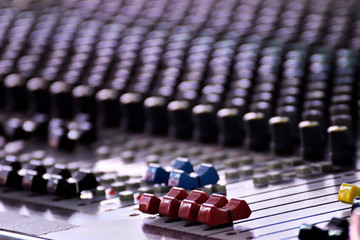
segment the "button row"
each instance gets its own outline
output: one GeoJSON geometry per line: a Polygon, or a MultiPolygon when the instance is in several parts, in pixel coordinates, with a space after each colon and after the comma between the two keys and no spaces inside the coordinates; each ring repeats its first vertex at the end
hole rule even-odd
{"type": "Polygon", "coordinates": [[[80,191],[96,188],[98,185],[96,178],[90,171],[83,170],[79,170],[72,175],[71,173],[64,165],[58,164],[46,171],[46,169],[40,160],[32,160],[26,164],[21,169],[21,165],[18,161],[16,156],[7,155],[0,163],[0,185],[20,189],[43,193],[47,192],[54,195],[71,197],[80,195],[80,191]]]}
{"type": "Polygon", "coordinates": [[[152,183],[164,183],[169,186],[176,187],[181,187],[187,189],[193,189],[197,188],[202,187],[209,184],[216,184],[219,179],[217,172],[214,167],[210,164],[201,164],[195,172],[189,160],[190,159],[178,157],[180,158],[176,158],[174,162],[170,168],[164,169],[158,164],[149,164],[145,177],[145,181],[152,183]]]}
{"type": "Polygon", "coordinates": [[[153,194],[144,193],[141,197],[139,205],[139,211],[150,214],[156,214],[158,213],[162,216],[166,216],[172,218],[179,218],[193,223],[198,222],[212,226],[217,226],[227,224],[232,224],[234,221],[247,218],[251,215],[251,211],[246,201],[234,198],[228,201],[225,196],[217,194],[213,194],[209,197],[205,192],[194,190],[189,194],[182,188],[173,187],[161,200],[153,194]]]}

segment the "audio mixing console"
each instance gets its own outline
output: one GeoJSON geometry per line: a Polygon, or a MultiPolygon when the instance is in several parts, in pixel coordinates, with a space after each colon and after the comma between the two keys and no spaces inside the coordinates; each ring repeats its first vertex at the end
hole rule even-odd
{"type": "Polygon", "coordinates": [[[32,0],[0,0],[0,239],[250,239],[353,240],[360,239],[360,171],[358,129],[360,99],[359,94],[360,2],[352,0],[32,0]]]}

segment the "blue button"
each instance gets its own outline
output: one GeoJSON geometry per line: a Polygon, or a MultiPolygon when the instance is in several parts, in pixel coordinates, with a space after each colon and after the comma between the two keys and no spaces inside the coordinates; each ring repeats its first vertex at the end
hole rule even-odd
{"type": "Polygon", "coordinates": [[[198,187],[199,185],[199,181],[197,177],[192,177],[191,174],[186,173],[182,170],[173,170],[170,174],[168,184],[168,186],[179,187],[187,189],[193,189],[198,187]]]}
{"type": "Polygon", "coordinates": [[[147,182],[156,183],[167,183],[169,178],[169,172],[165,171],[160,165],[156,164],[150,164],[148,167],[145,177],[145,181],[147,182]]]}
{"type": "Polygon", "coordinates": [[[209,184],[215,184],[218,182],[219,178],[217,172],[213,166],[214,165],[208,164],[201,164],[199,168],[195,173],[199,176],[200,180],[200,185],[203,186],[209,184]]]}
{"type": "Polygon", "coordinates": [[[188,158],[181,157],[177,157],[179,158],[176,158],[172,166],[174,170],[175,169],[179,169],[182,170],[186,173],[190,173],[195,171],[194,170],[193,167],[188,158]]]}

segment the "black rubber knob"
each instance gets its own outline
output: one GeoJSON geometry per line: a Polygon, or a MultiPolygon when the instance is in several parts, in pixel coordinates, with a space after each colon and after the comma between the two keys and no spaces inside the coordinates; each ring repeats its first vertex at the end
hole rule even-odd
{"type": "Polygon", "coordinates": [[[37,171],[33,170],[25,169],[27,170],[23,169],[20,172],[23,170],[24,170],[24,172],[21,186],[22,186],[23,189],[31,191],[40,192],[46,192],[46,190],[47,180],[43,178],[42,174],[37,171]]]}
{"type": "Polygon", "coordinates": [[[330,158],[334,165],[341,166],[348,166],[353,164],[353,159],[351,147],[351,139],[349,131],[347,127],[345,126],[332,126],[328,128],[328,132],[330,143],[330,158]]]}
{"type": "Polygon", "coordinates": [[[268,149],[270,140],[267,119],[266,119],[264,114],[259,112],[251,112],[244,115],[245,130],[248,142],[249,148],[256,151],[262,151],[268,149]]]}
{"type": "Polygon", "coordinates": [[[93,87],[85,85],[80,85],[76,87],[75,87],[72,91],[74,110],[75,114],[81,113],[85,113],[89,115],[90,116],[90,120],[91,122],[95,122],[96,118],[96,108],[95,91],[93,87]]]}
{"type": "Polygon", "coordinates": [[[168,105],[168,112],[170,124],[169,128],[170,134],[176,138],[181,139],[191,139],[193,134],[193,126],[192,119],[191,106],[189,102],[188,101],[184,101],[176,100],[177,101],[170,102],[168,105]]]}
{"type": "Polygon", "coordinates": [[[303,121],[299,123],[300,136],[301,142],[301,152],[303,157],[311,161],[315,161],[322,160],[324,157],[324,141],[322,133],[322,130],[318,122],[314,121],[303,121]]]}
{"type": "Polygon", "coordinates": [[[74,175],[74,176],[66,180],[65,187],[65,195],[70,196],[76,196],[80,194],[82,190],[88,190],[96,188],[98,185],[98,183],[94,174],[93,175],[90,171],[84,170],[78,170],[74,175]]]}
{"type": "Polygon", "coordinates": [[[218,129],[216,115],[216,109],[211,105],[206,104],[202,104],[194,107],[192,111],[194,124],[194,136],[199,142],[206,143],[212,143],[217,141],[218,135],[218,129]]]}
{"type": "Polygon", "coordinates": [[[28,107],[28,111],[32,114],[37,113],[49,113],[51,104],[50,103],[49,85],[48,81],[44,80],[40,78],[33,78],[28,81],[27,84],[28,107]]]}
{"type": "Polygon", "coordinates": [[[120,101],[122,117],[122,122],[121,122],[124,129],[128,131],[135,132],[142,131],[144,128],[144,115],[143,98],[141,94],[139,93],[125,93],[120,97],[120,101]]]}
{"type": "Polygon", "coordinates": [[[119,95],[117,90],[111,89],[103,89],[98,92],[97,92],[96,96],[98,113],[98,119],[99,123],[101,126],[112,127],[118,127],[120,123],[120,110],[119,95]]]}
{"type": "Polygon", "coordinates": [[[17,74],[12,74],[7,76],[4,80],[5,93],[6,97],[5,102],[5,109],[11,112],[16,111],[21,112],[26,111],[27,107],[27,102],[25,81],[17,74]]]}
{"type": "Polygon", "coordinates": [[[50,90],[52,107],[52,112],[53,116],[60,118],[67,119],[71,119],[73,116],[73,104],[71,91],[71,87],[68,83],[64,82],[55,82],[50,86],[50,90]]]}
{"type": "Polygon", "coordinates": [[[293,153],[294,147],[293,140],[291,132],[290,122],[289,118],[276,116],[277,117],[271,117],[269,121],[274,150],[276,154],[283,155],[287,155],[293,153]]]}
{"type": "Polygon", "coordinates": [[[167,102],[165,98],[163,97],[148,97],[144,102],[146,120],[145,127],[146,131],[150,133],[150,134],[159,135],[163,135],[167,133],[168,131],[168,123],[167,106],[167,102]]]}
{"type": "Polygon", "coordinates": [[[236,146],[241,144],[244,136],[242,119],[239,112],[236,108],[225,108],[218,111],[217,115],[219,128],[220,130],[219,140],[223,145],[228,146],[236,146]]]}

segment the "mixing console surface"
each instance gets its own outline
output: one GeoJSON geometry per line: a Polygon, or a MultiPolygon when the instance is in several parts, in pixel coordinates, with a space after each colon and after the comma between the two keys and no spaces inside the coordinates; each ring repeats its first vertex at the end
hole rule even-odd
{"type": "Polygon", "coordinates": [[[0,5],[0,239],[273,239],[326,239],[337,240],[360,239],[360,171],[358,131],[359,97],[360,2],[347,0],[112,0],[1,0],[0,5]]]}

